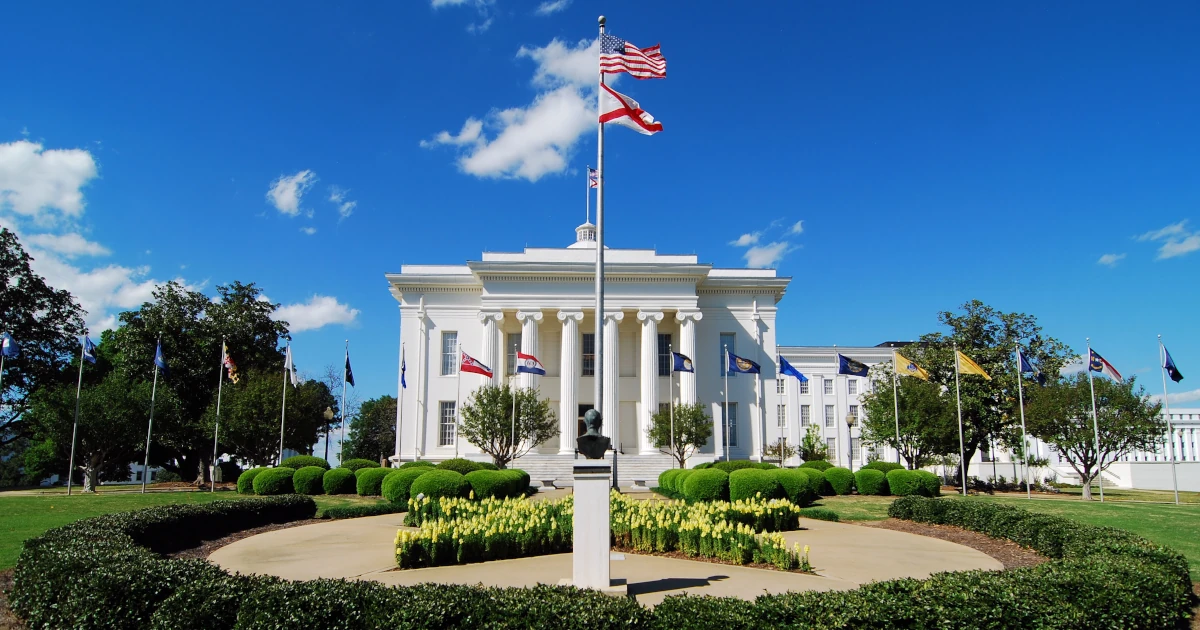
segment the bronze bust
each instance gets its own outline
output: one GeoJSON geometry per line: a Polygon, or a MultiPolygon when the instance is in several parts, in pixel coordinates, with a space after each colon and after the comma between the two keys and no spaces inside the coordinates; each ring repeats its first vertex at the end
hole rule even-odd
{"type": "Polygon", "coordinates": [[[593,408],[584,413],[584,422],[586,430],[585,434],[577,438],[577,450],[588,459],[603,459],[605,452],[611,448],[611,440],[600,433],[603,421],[601,414],[593,408]]]}

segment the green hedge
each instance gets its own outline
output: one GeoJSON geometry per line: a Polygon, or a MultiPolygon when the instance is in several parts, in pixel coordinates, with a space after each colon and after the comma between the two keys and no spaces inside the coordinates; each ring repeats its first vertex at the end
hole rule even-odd
{"type": "Polygon", "coordinates": [[[470,486],[476,500],[487,498],[507,498],[513,495],[513,486],[512,479],[497,471],[482,469],[466,474],[464,478],[470,486]]]}
{"type": "Polygon", "coordinates": [[[436,465],[436,469],[453,471],[465,476],[468,473],[483,469],[483,466],[478,462],[462,458],[451,458],[443,461],[436,465]]]}
{"type": "Polygon", "coordinates": [[[433,470],[427,467],[415,467],[406,469],[402,468],[392,470],[384,479],[381,485],[381,493],[384,498],[388,499],[391,503],[406,506],[410,495],[410,489],[414,481],[419,477],[433,470]]]}
{"type": "Polygon", "coordinates": [[[721,470],[727,473],[731,473],[737,470],[753,468],[757,468],[757,463],[749,460],[732,460],[726,461],[722,460],[712,464],[711,468],[721,470]]]}
{"type": "Polygon", "coordinates": [[[697,501],[708,501],[729,500],[729,474],[715,467],[707,469],[693,471],[682,483],[682,493],[688,500],[697,501]]]}
{"type": "Polygon", "coordinates": [[[482,471],[483,470],[498,471],[501,469],[492,462],[476,462],[482,471]]]}
{"type": "Polygon", "coordinates": [[[851,495],[855,487],[855,480],[854,473],[850,470],[846,468],[836,467],[832,467],[825,470],[823,474],[829,483],[834,492],[838,495],[851,495]]]}
{"type": "Polygon", "coordinates": [[[925,470],[917,470],[913,471],[917,476],[920,492],[923,496],[932,497],[936,497],[941,495],[941,488],[942,482],[940,477],[933,473],[925,470]]]}
{"type": "Polygon", "coordinates": [[[914,471],[899,469],[887,472],[887,480],[891,494],[897,496],[906,496],[920,493],[920,487],[919,477],[914,471]]]}
{"type": "Polygon", "coordinates": [[[361,468],[355,471],[356,483],[356,493],[360,496],[381,496],[382,488],[382,483],[385,477],[395,470],[388,468],[375,467],[377,468],[361,468]]]}
{"type": "Polygon", "coordinates": [[[360,469],[367,468],[379,468],[380,466],[378,462],[361,458],[353,458],[339,464],[339,468],[344,468],[356,472],[360,469]]]}
{"type": "Polygon", "coordinates": [[[331,467],[328,461],[323,458],[310,455],[296,455],[282,460],[280,466],[292,468],[298,470],[305,467],[314,466],[320,467],[327,470],[331,467]]]}
{"type": "Polygon", "coordinates": [[[810,468],[822,471],[832,467],[834,465],[824,460],[813,460],[811,461],[806,461],[799,466],[802,468],[810,468]]]}
{"type": "Polygon", "coordinates": [[[862,495],[878,495],[883,496],[889,494],[889,490],[886,475],[881,471],[877,469],[864,467],[855,473],[855,481],[858,492],[862,495]]]}
{"type": "Polygon", "coordinates": [[[733,501],[744,499],[751,499],[759,495],[764,499],[779,498],[782,494],[780,483],[775,472],[756,468],[747,468],[733,471],[728,477],[729,499],[733,501]]]}
{"type": "Polygon", "coordinates": [[[698,470],[710,468],[713,466],[714,462],[704,462],[693,467],[693,470],[698,470]]]}
{"type": "Polygon", "coordinates": [[[905,467],[898,463],[892,462],[874,461],[866,464],[862,469],[867,469],[876,470],[886,474],[892,470],[903,469],[905,467]]]}
{"type": "Polygon", "coordinates": [[[756,464],[756,468],[763,470],[777,470],[781,467],[773,463],[767,462],[761,462],[756,464]]]}
{"type": "Polygon", "coordinates": [[[506,469],[498,471],[508,479],[511,485],[510,496],[517,497],[525,496],[529,493],[531,485],[531,479],[529,474],[523,470],[519,469],[506,469]]]}
{"type": "Polygon", "coordinates": [[[407,506],[388,502],[377,502],[373,503],[357,504],[327,507],[323,510],[322,517],[327,519],[336,520],[351,518],[357,518],[389,514],[402,513],[407,511],[407,506]]]}
{"type": "Polygon", "coordinates": [[[781,469],[774,472],[783,493],[789,501],[799,506],[806,506],[812,503],[818,496],[817,492],[818,484],[810,475],[799,469],[781,469]]]}
{"type": "Polygon", "coordinates": [[[298,494],[311,495],[324,494],[323,477],[328,469],[317,466],[307,466],[297,470],[292,477],[294,492],[298,494]]]}
{"type": "Polygon", "coordinates": [[[471,490],[471,486],[464,476],[452,470],[432,470],[416,479],[410,489],[410,496],[415,497],[422,494],[427,498],[456,497],[467,497],[471,490]]]}
{"type": "Polygon", "coordinates": [[[289,468],[281,467],[267,469],[255,476],[252,483],[255,494],[265,496],[295,493],[292,478],[296,470],[289,468]]]}
{"type": "Polygon", "coordinates": [[[658,487],[663,490],[674,491],[673,483],[681,470],[673,468],[664,471],[659,475],[658,482],[658,487]]]}
{"type": "Polygon", "coordinates": [[[356,478],[354,472],[345,468],[335,468],[326,472],[323,476],[322,483],[325,494],[329,495],[356,494],[356,478]]]}
{"type": "Polygon", "coordinates": [[[435,467],[435,463],[427,460],[418,460],[416,461],[406,462],[400,465],[399,468],[427,467],[431,468],[435,467]]]}
{"type": "Polygon", "coordinates": [[[250,468],[243,472],[238,476],[237,483],[237,492],[240,494],[254,494],[253,485],[253,481],[256,476],[267,469],[266,467],[250,468]]]}
{"type": "Polygon", "coordinates": [[[812,489],[818,496],[833,496],[835,493],[822,471],[815,467],[805,467],[801,466],[796,470],[803,474],[807,475],[811,479],[813,484],[812,489]]]}

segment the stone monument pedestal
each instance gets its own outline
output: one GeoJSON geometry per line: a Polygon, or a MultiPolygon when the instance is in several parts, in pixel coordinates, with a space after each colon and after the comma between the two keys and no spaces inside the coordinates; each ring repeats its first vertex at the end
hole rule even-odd
{"type": "Polygon", "coordinates": [[[578,464],[574,466],[573,562],[572,585],[581,588],[595,589],[608,592],[613,590],[610,573],[611,547],[610,518],[610,468],[601,460],[592,460],[596,463],[578,464]]]}

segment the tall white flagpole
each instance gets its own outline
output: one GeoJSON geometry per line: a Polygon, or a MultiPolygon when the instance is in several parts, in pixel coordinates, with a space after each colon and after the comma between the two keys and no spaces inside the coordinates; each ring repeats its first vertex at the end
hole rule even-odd
{"type": "Polygon", "coordinates": [[[958,429],[960,441],[960,466],[963,496],[967,496],[966,475],[967,463],[965,460],[965,447],[963,431],[961,408],[961,398],[959,380],[959,354],[955,343],[954,347],[955,365],[956,401],[957,405],[958,423],[958,429]]]}
{"type": "MultiPolygon", "coordinates": [[[[599,411],[604,422],[610,427],[609,431],[612,435],[617,417],[607,418],[609,410],[603,408],[603,383],[605,375],[603,370],[604,338],[604,207],[603,200],[604,182],[604,125],[598,121],[597,214],[595,309],[594,360],[594,408],[599,411]]],[[[604,16],[598,18],[600,38],[604,36],[606,20],[604,16]]],[[[604,86],[604,73],[599,71],[599,84],[604,86]]],[[[598,88],[598,103],[603,90],[598,88]]]]}
{"type": "Polygon", "coordinates": [[[761,366],[758,372],[755,373],[755,389],[757,412],[758,418],[756,422],[759,426],[759,462],[765,461],[764,451],[765,437],[765,416],[762,403],[761,372],[761,366]]]}
{"type": "Polygon", "coordinates": [[[900,442],[901,444],[898,409],[898,363],[896,351],[893,348],[893,384],[894,406],[896,437],[896,448],[897,464],[901,464],[901,459],[900,442]]]}
{"type": "Polygon", "coordinates": [[[286,394],[289,377],[289,371],[294,368],[290,351],[290,340],[285,346],[285,363],[283,372],[282,391],[281,418],[279,454],[277,465],[281,465],[284,445],[284,432],[286,413],[286,394]]]}
{"type": "Polygon", "coordinates": [[[398,398],[396,428],[395,451],[396,465],[399,466],[401,455],[401,447],[402,425],[404,393],[405,393],[404,380],[405,358],[404,344],[402,341],[400,353],[400,363],[398,381],[398,398]]]}
{"type": "Polygon", "coordinates": [[[454,442],[456,460],[459,454],[459,433],[461,413],[461,371],[462,359],[461,342],[457,344],[458,354],[458,364],[456,368],[456,396],[455,419],[454,442]]]}
{"type": "Polygon", "coordinates": [[[1017,373],[1019,400],[1023,442],[1022,443],[1022,455],[1025,465],[1025,481],[1027,492],[1027,498],[1031,498],[1030,479],[1030,472],[1028,448],[1028,442],[1023,401],[1023,375],[1021,361],[1020,346],[1018,345],[1016,349],[1017,373]]]}
{"type": "Polygon", "coordinates": [[[225,337],[223,336],[219,363],[218,368],[218,396],[216,408],[216,417],[214,427],[213,458],[212,459],[212,470],[210,474],[210,492],[215,492],[215,475],[218,466],[217,459],[220,411],[222,388],[224,377],[224,367],[226,352],[225,337]]]}
{"type": "Polygon", "coordinates": [[[340,429],[339,454],[339,462],[344,461],[344,444],[346,425],[346,411],[347,381],[346,383],[348,360],[348,338],[345,342],[345,350],[343,376],[342,411],[342,421],[340,429]]]}
{"type": "Polygon", "coordinates": [[[728,384],[729,366],[729,353],[727,345],[723,346],[724,352],[724,391],[725,405],[723,410],[724,436],[724,453],[726,461],[729,461],[729,388],[728,384]]]}
{"type": "MultiPolygon", "coordinates": [[[[144,459],[141,493],[145,494],[148,475],[148,459],[154,415],[157,379],[159,369],[157,360],[154,363],[154,374],[152,388],[152,396],[144,459]]],[[[158,336],[156,348],[156,359],[157,357],[157,349],[161,347],[161,332],[158,336]]]]}
{"type": "MultiPolygon", "coordinates": [[[[79,431],[79,391],[83,389],[83,351],[86,347],[84,342],[79,341],[79,381],[76,385],[76,419],[71,427],[71,459],[67,466],[67,497],[71,497],[71,481],[74,477],[74,443],[76,443],[76,435],[79,431]]],[[[1165,383],[1162,389],[1166,389],[1165,383]]],[[[0,368],[1,372],[5,368],[0,368]]]]}
{"type": "Polygon", "coordinates": [[[674,412],[675,400],[674,396],[675,390],[675,376],[676,372],[674,368],[675,362],[672,344],[668,343],[668,354],[670,358],[671,371],[669,380],[670,388],[669,402],[670,424],[670,446],[673,458],[676,452],[675,445],[674,412]]]}
{"type": "Polygon", "coordinates": [[[1176,460],[1173,428],[1172,428],[1167,389],[1166,362],[1166,351],[1161,339],[1161,335],[1158,335],[1158,339],[1160,348],[1160,365],[1162,374],[1163,390],[1164,390],[1163,401],[1170,445],[1169,452],[1171,463],[1175,503],[1179,505],[1178,485],[1176,467],[1176,460]]]}
{"type": "Polygon", "coordinates": [[[1098,421],[1094,389],[1094,382],[1091,367],[1091,360],[1090,337],[1087,337],[1087,343],[1088,353],[1086,366],[1089,379],[1089,386],[1091,394],[1091,399],[1093,415],[1094,443],[1096,450],[1096,478],[1098,482],[1101,502],[1104,502],[1103,485],[1101,474],[1102,469],[1101,454],[1098,426],[1098,421]]]}

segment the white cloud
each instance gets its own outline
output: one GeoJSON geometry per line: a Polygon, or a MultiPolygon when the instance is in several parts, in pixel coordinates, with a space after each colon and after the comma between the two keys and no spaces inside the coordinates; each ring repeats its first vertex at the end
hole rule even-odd
{"type": "Polygon", "coordinates": [[[357,201],[350,201],[345,198],[350,191],[336,186],[331,186],[329,200],[337,206],[340,219],[348,218],[353,212],[357,205],[357,201]]]}
{"type": "Polygon", "coordinates": [[[468,2],[474,0],[431,0],[431,6],[435,9],[447,6],[456,6],[465,4],[468,2]]]}
{"type": "Polygon", "coordinates": [[[565,84],[589,87],[596,82],[597,72],[596,61],[599,56],[599,40],[581,40],[573,46],[556,38],[545,46],[538,48],[521,47],[517,53],[517,58],[530,58],[538,64],[533,77],[533,85],[552,88],[565,84]]]}
{"type": "Polygon", "coordinates": [[[339,302],[333,297],[314,294],[308,302],[285,305],[279,308],[273,313],[272,318],[288,322],[290,332],[294,333],[322,328],[327,325],[337,324],[346,325],[354,323],[360,311],[339,302]]]}
{"type": "Polygon", "coordinates": [[[1160,247],[1158,258],[1163,259],[1184,255],[1195,251],[1200,250],[1200,233],[1192,233],[1187,238],[1169,240],[1160,247]]]}
{"type": "Polygon", "coordinates": [[[1168,225],[1162,228],[1145,233],[1137,237],[1138,241],[1162,242],[1159,249],[1157,259],[1161,260],[1184,255],[1195,251],[1200,250],[1200,233],[1189,230],[1187,226],[1188,221],[1186,219],[1177,223],[1168,225]]]}
{"type": "Polygon", "coordinates": [[[493,23],[493,17],[487,17],[487,18],[478,23],[470,23],[466,28],[467,32],[474,34],[480,34],[487,31],[493,23]]]}
{"type": "Polygon", "coordinates": [[[1115,267],[1119,261],[1123,260],[1127,255],[1123,253],[1119,254],[1113,254],[1104,254],[1098,259],[1097,264],[1103,265],[1111,267],[1115,267]]]}
{"type": "MultiPolygon", "coordinates": [[[[1200,389],[1196,389],[1188,391],[1168,394],[1168,402],[1172,404],[1187,403],[1200,401],[1200,389]]],[[[1162,394],[1153,394],[1149,397],[1155,402],[1162,402],[1162,394]]]]}
{"type": "Polygon", "coordinates": [[[804,230],[803,225],[803,219],[793,224],[789,231],[790,234],[794,234],[798,235],[803,233],[804,230]]]}
{"type": "Polygon", "coordinates": [[[18,215],[29,218],[42,225],[51,225],[57,222],[58,213],[65,217],[76,218],[83,214],[85,203],[81,188],[98,175],[96,162],[88,151],[81,149],[58,149],[44,150],[43,145],[25,140],[20,140],[0,145],[0,209],[10,209],[18,215]]]}
{"type": "Polygon", "coordinates": [[[1076,356],[1060,368],[1060,375],[1064,377],[1084,372],[1085,368],[1084,356],[1076,356]]]}
{"type": "Polygon", "coordinates": [[[282,175],[271,184],[266,197],[278,211],[286,215],[294,217],[299,215],[301,211],[300,206],[303,196],[317,180],[315,172],[306,169],[289,176],[282,175]]]}
{"type": "MultiPolygon", "coordinates": [[[[35,272],[44,277],[50,286],[69,291],[86,312],[85,322],[93,333],[116,327],[117,323],[116,317],[110,310],[126,310],[134,308],[152,299],[152,291],[162,282],[149,276],[149,266],[131,267],[115,264],[84,270],[65,261],[52,253],[31,247],[30,252],[33,259],[31,266],[35,272]]],[[[180,283],[187,284],[179,278],[180,283]]]]}
{"type": "Polygon", "coordinates": [[[458,146],[470,145],[478,142],[481,136],[483,125],[483,121],[473,118],[468,118],[458,135],[451,134],[447,131],[442,131],[435,135],[433,139],[428,141],[424,140],[420,141],[420,146],[424,148],[428,148],[443,144],[458,146]]]}
{"type": "Polygon", "coordinates": [[[299,229],[303,233],[307,235],[314,235],[318,230],[314,227],[303,227],[299,229]]]}
{"type": "Polygon", "coordinates": [[[571,4],[571,0],[547,0],[540,4],[535,11],[535,14],[543,16],[549,15],[564,10],[571,4]]]}
{"type": "Polygon", "coordinates": [[[21,132],[20,132],[22,136],[27,137],[31,134],[30,133],[27,127],[28,126],[23,126],[21,132]]]}
{"type": "Polygon", "coordinates": [[[1187,234],[1186,225],[1188,220],[1184,220],[1177,223],[1169,225],[1163,228],[1145,233],[1136,238],[1140,241],[1156,241],[1175,236],[1187,234]]]}
{"type": "Polygon", "coordinates": [[[742,247],[747,247],[756,244],[759,240],[761,236],[762,232],[755,232],[751,233],[742,234],[738,239],[730,242],[730,245],[742,247]]]}
{"type": "Polygon", "coordinates": [[[749,267],[756,268],[761,268],[774,267],[792,247],[789,242],[773,242],[766,245],[752,247],[744,253],[744,257],[749,267]]]}
{"type": "Polygon", "coordinates": [[[89,241],[78,233],[52,234],[47,233],[25,236],[23,239],[26,244],[70,258],[81,256],[106,256],[111,253],[109,249],[95,242],[89,241]]]}

